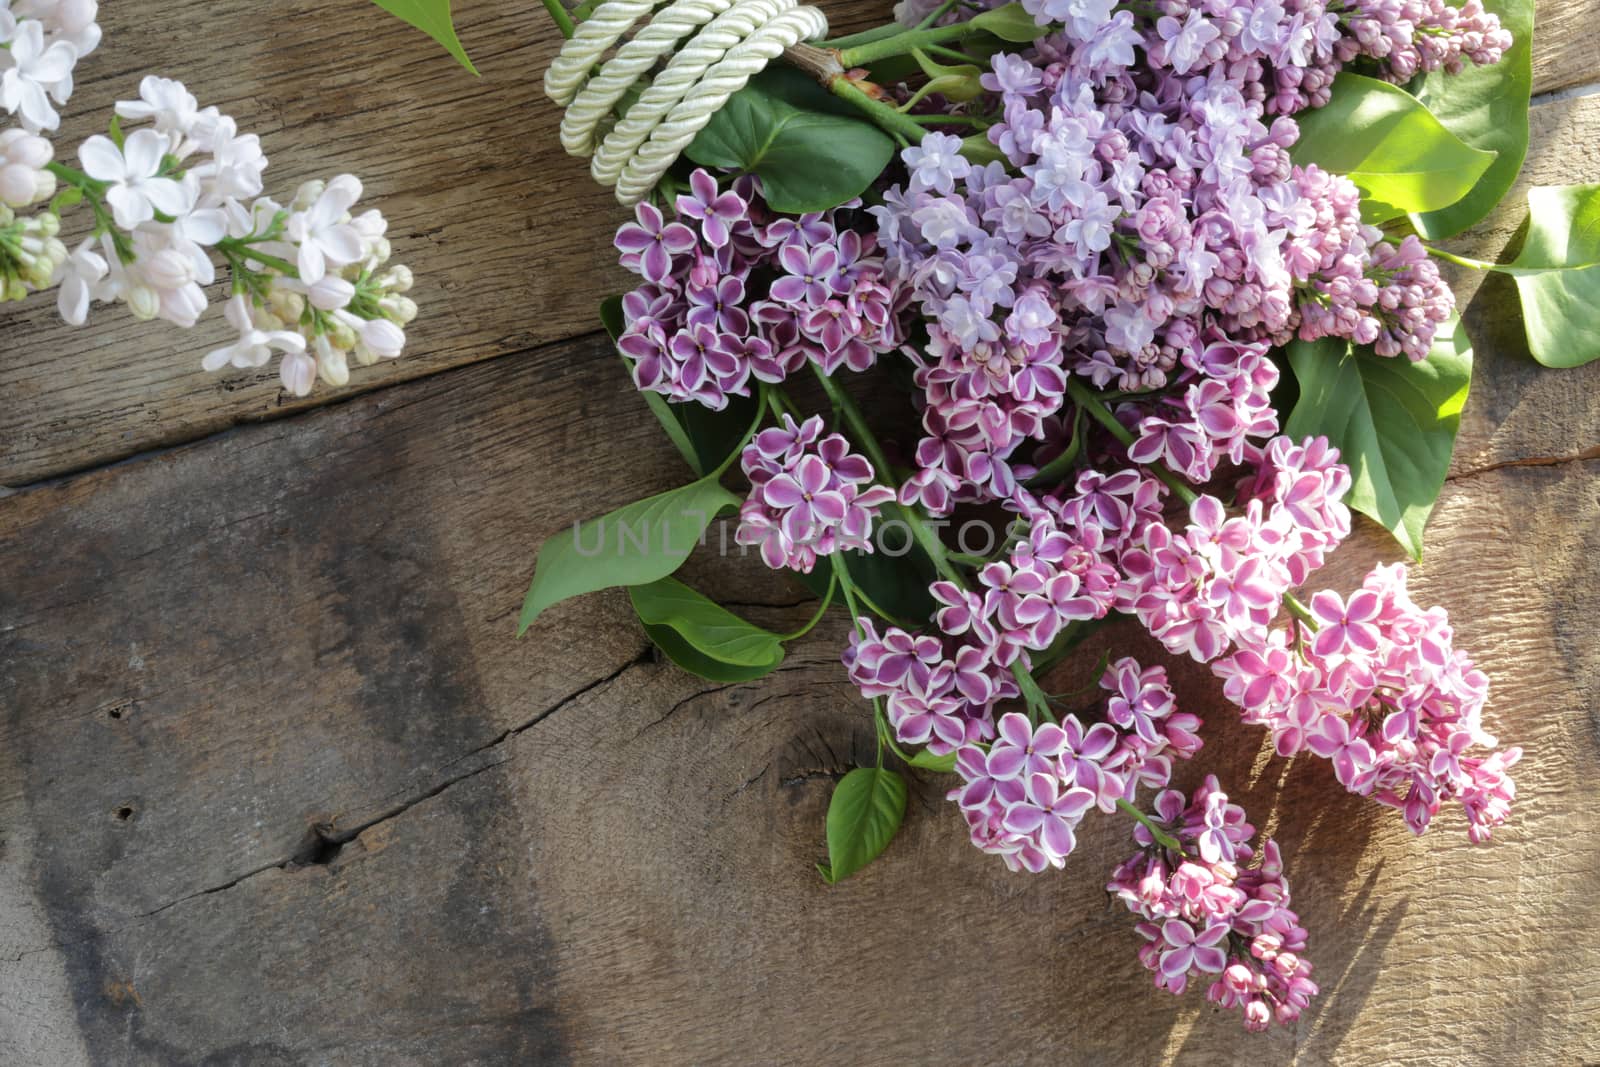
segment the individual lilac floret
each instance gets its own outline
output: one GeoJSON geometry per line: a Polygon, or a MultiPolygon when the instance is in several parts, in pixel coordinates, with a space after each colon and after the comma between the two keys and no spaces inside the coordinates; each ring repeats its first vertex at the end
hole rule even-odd
{"type": "Polygon", "coordinates": [[[1189,802],[1175,789],[1161,793],[1155,801],[1155,822],[1183,847],[1180,853],[1159,845],[1143,823],[1133,831],[1141,850],[1117,867],[1107,887],[1141,920],[1135,928],[1145,941],[1138,952],[1141,962],[1154,974],[1156,987],[1181,995],[1192,980],[1207,982],[1207,999],[1242,1013],[1246,1030],[1261,1031],[1275,1020],[1282,1025],[1293,1024],[1319,990],[1310,977],[1312,966],[1303,957],[1308,935],[1289,906],[1290,894],[1276,842],[1264,841],[1258,866],[1246,867],[1254,853],[1248,842],[1254,832],[1241,808],[1229,801],[1214,776],[1208,776],[1189,802]]]}
{"type": "Polygon", "coordinates": [[[787,567],[809,574],[818,558],[847,548],[871,551],[870,532],[882,505],[895,499],[892,489],[871,484],[874,472],[866,458],[851,452],[845,438],[837,434],[823,435],[823,419],[815,415],[798,424],[786,413],[780,426],[760,431],[742,453],[741,465],[753,488],[741,511],[735,538],[739,544],[759,546],[763,562],[775,569],[787,567]]]}

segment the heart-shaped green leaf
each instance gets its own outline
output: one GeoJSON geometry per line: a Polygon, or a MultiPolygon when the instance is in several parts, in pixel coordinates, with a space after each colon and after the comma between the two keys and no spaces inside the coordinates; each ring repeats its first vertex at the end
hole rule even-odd
{"type": "Polygon", "coordinates": [[[1503,270],[1513,276],[1519,292],[1530,354],[1544,366],[1559,368],[1577,367],[1600,357],[1600,335],[1593,327],[1593,317],[1600,304],[1600,185],[1534,187],[1528,192],[1529,230],[1519,255],[1503,270]]]}
{"type": "Polygon", "coordinates": [[[1367,350],[1353,350],[1343,341],[1292,342],[1286,351],[1302,392],[1283,432],[1295,440],[1324,434],[1339,450],[1354,479],[1346,503],[1387,527],[1413,558],[1421,559],[1423,528],[1445,479],[1471,377],[1472,352],[1458,318],[1442,325],[1427,359],[1414,364],[1403,357],[1380,357],[1367,350]]]}
{"type": "Polygon", "coordinates": [[[1503,27],[1513,33],[1513,45],[1496,64],[1468,67],[1458,73],[1437,70],[1413,80],[1411,91],[1450,131],[1475,148],[1498,153],[1472,189],[1460,201],[1442,209],[1413,215],[1412,222],[1425,238],[1437,240],[1458,234],[1485,218],[1508,192],[1521,169],[1529,143],[1529,106],[1532,77],[1531,46],[1534,27],[1534,0],[1485,0],[1485,9],[1498,16],[1503,27]]]}
{"type": "Polygon", "coordinates": [[[519,636],[547,607],[571,597],[609,587],[638,585],[656,581],[674,572],[694,548],[710,521],[723,509],[737,507],[740,499],[719,484],[714,473],[689,485],[635,502],[601,517],[583,522],[550,537],[540,549],[535,572],[519,620],[519,636]]]}
{"type": "Polygon", "coordinates": [[[842,103],[798,70],[776,65],[768,68],[731,96],[685,151],[690,159],[704,166],[739,170],[759,175],[766,200],[777,211],[794,214],[826,210],[860,195],[881,173],[893,155],[893,141],[876,127],[853,116],[842,103]]]}
{"type": "Polygon", "coordinates": [[[706,657],[725,665],[771,670],[783,660],[784,650],[779,636],[747,622],[685,584],[670,576],[651,583],[631,587],[629,593],[636,613],[647,626],[668,628],[677,633],[687,644],[706,657]]]}
{"type": "Polygon", "coordinates": [[[457,36],[453,25],[450,0],[372,0],[380,7],[425,33],[441,45],[469,71],[478,74],[457,36]]]}
{"type": "Polygon", "coordinates": [[[1314,163],[1328,171],[1346,175],[1367,194],[1362,215],[1373,223],[1411,212],[1431,212],[1458,202],[1471,190],[1496,157],[1494,153],[1472,147],[1444,127],[1422,104],[1402,89],[1382,81],[1346,73],[1335,78],[1329,104],[1297,116],[1301,133],[1290,153],[1297,164],[1314,163]]]}
{"type": "Polygon", "coordinates": [[[877,857],[893,838],[902,821],[907,799],[907,788],[903,778],[896,772],[880,768],[855,768],[838,783],[831,798],[826,820],[829,865],[818,867],[825,880],[832,884],[844,879],[877,857]]]}

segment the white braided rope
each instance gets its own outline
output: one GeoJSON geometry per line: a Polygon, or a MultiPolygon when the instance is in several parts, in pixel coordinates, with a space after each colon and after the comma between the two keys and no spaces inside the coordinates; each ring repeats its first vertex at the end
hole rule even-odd
{"type": "Polygon", "coordinates": [[[660,0],[604,0],[566,43],[544,77],[546,94],[568,109],[560,129],[563,146],[575,156],[593,151],[591,173],[602,185],[615,186],[618,199],[629,206],[644,198],[684,149],[728,99],[783,50],[805,39],[825,36],[828,24],[820,11],[792,0],[676,0],[655,16],[601,66],[601,58],[660,0]],[[632,86],[669,52],[672,57],[596,146],[601,127],[632,86]]]}
{"type": "Polygon", "coordinates": [[[563,107],[569,103],[594,66],[603,56],[641,16],[648,15],[654,8],[655,0],[607,0],[595,9],[592,14],[579,25],[571,38],[567,40],[547,71],[544,80],[545,93],[563,107]]]}
{"type": "Polygon", "coordinates": [[[570,155],[586,155],[594,150],[596,129],[609,118],[612,109],[638,78],[675,49],[679,41],[732,6],[736,0],[678,0],[654,16],[645,27],[618,50],[616,54],[582,89],[568,106],[561,125],[561,142],[570,155]]]}
{"type": "Polygon", "coordinates": [[[676,53],[604,139],[594,154],[591,166],[592,176],[603,185],[615,185],[631,156],[677,103],[691,95],[706,72],[761,25],[795,6],[798,0],[740,0],[732,8],[717,17],[676,53]]]}
{"type": "Polygon", "coordinates": [[[637,150],[628,161],[616,185],[617,198],[625,203],[636,202],[646,196],[683,150],[731,96],[787,48],[800,41],[826,33],[827,21],[820,11],[811,7],[796,7],[761,26],[708,71],[695,87],[693,95],[680,100],[653,130],[648,141],[637,150]]]}

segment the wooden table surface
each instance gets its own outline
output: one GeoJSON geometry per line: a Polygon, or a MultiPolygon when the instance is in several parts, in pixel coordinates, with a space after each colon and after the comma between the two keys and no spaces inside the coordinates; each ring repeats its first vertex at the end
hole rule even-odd
{"type": "MultiPolygon", "coordinates": [[[[302,401],[282,395],[272,374],[216,378],[198,370],[218,326],[186,334],[108,309],[85,331],[60,326],[45,298],[0,310],[0,610],[0,1064],[430,1064],[802,1062],[1575,1064],[1600,1061],[1600,801],[1600,639],[1600,367],[1545,372],[1527,359],[1508,284],[1462,280],[1478,365],[1459,445],[1415,581],[1421,601],[1442,603],[1494,684],[1488,722],[1504,742],[1524,745],[1515,820],[1490,847],[1470,846],[1454,813],[1417,841],[1393,814],[1341,791],[1324,761],[1278,759],[1223,706],[1207,673],[1175,664],[1180,699],[1208,717],[1205,754],[1184,775],[1216,771],[1284,848],[1323,994],[1293,1031],[1250,1037],[1198,997],[1157,993],[1136,960],[1130,919],[1100,888],[1127,845],[1122,820],[1090,819],[1066,873],[1019,877],[969,847],[937,776],[917,776],[903,833],[869,870],[831,889],[816,877],[827,797],[841,772],[871,752],[871,723],[836,663],[845,627],[825,623],[771,677],[749,685],[710,686],[656,661],[618,591],[561,605],[520,642],[512,628],[539,540],[572,521],[683,481],[687,474],[595,329],[596,300],[626,283],[607,250],[620,210],[559,147],[538,83],[554,37],[530,0],[472,0],[456,6],[483,79],[472,80],[365,2],[105,4],[106,47],[83,65],[63,143],[74,144],[147,69],[172,75],[264,137],[271,190],[351,169],[388,214],[398,258],[416,269],[421,312],[406,356],[302,401]]],[[[1534,135],[1523,185],[1600,181],[1599,0],[1542,4],[1536,40],[1534,135]]],[[[803,590],[750,564],[719,570],[691,561],[692,575],[762,623],[789,629],[812,610],[803,590]]],[[[1399,550],[1365,521],[1325,576],[1340,587],[1399,550]]],[[[1516,239],[1515,206],[1451,247],[1495,257],[1516,239]]],[[[862,26],[884,4],[830,7],[836,27],[862,26]]],[[[1093,652],[1060,670],[1065,685],[1087,672],[1093,652]]],[[[1125,626],[1105,639],[1145,648],[1125,626]]]]}

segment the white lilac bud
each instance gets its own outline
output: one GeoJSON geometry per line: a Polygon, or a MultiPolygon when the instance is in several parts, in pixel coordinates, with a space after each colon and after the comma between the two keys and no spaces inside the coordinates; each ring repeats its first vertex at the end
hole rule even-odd
{"type": "Polygon", "coordinates": [[[405,335],[399,326],[385,319],[364,320],[358,327],[361,343],[380,358],[394,358],[400,355],[405,343],[405,335]]]}
{"type": "Polygon", "coordinates": [[[123,294],[131,313],[136,320],[145,321],[154,319],[160,311],[160,297],[153,288],[141,285],[132,285],[123,294]]]}
{"type": "Polygon", "coordinates": [[[298,323],[305,309],[306,301],[303,295],[281,287],[275,287],[268,293],[267,306],[277,317],[286,323],[298,323]]]}
{"type": "Polygon", "coordinates": [[[414,320],[418,312],[418,308],[415,302],[408,297],[396,295],[383,297],[379,302],[379,307],[386,318],[400,326],[407,325],[414,320]]]}
{"type": "Polygon", "coordinates": [[[0,201],[12,207],[18,208],[27,206],[37,200],[40,172],[21,164],[12,163],[0,167],[0,201]]]}
{"type": "Polygon", "coordinates": [[[305,182],[297,189],[290,206],[292,211],[306,211],[313,205],[320,196],[326,186],[325,182],[319,179],[305,182]]]}
{"type": "Polygon", "coordinates": [[[356,343],[357,335],[354,329],[341,318],[336,317],[328,320],[326,328],[328,338],[332,344],[341,349],[349,349],[356,343]]]}
{"type": "Polygon", "coordinates": [[[335,347],[330,341],[328,336],[319,336],[313,340],[313,348],[316,354],[316,364],[319,376],[331,386],[340,387],[348,383],[349,371],[344,346],[335,347]]]}
{"type": "Polygon", "coordinates": [[[377,283],[380,288],[392,293],[406,293],[413,287],[414,279],[412,271],[404,265],[395,265],[385,270],[377,279],[377,283]]]}
{"type": "Polygon", "coordinates": [[[141,265],[144,276],[156,287],[166,290],[177,290],[195,281],[194,265],[188,257],[172,249],[162,249],[144,261],[141,265]]]}
{"type": "Polygon", "coordinates": [[[309,395],[317,373],[317,362],[309,353],[302,351],[285,353],[280,362],[280,380],[285,390],[297,397],[309,395]]]}

